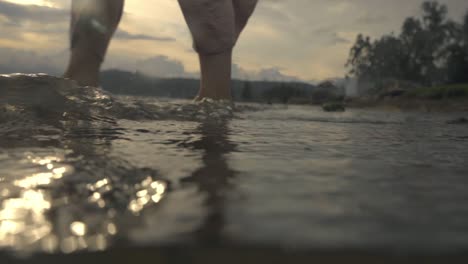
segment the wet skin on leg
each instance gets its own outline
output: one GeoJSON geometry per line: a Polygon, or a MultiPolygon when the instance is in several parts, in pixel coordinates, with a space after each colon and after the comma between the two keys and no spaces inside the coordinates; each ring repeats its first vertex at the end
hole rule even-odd
{"type": "MultiPolygon", "coordinates": [[[[233,48],[238,38],[255,8],[257,0],[178,0],[193,37],[195,50],[199,53],[201,76],[200,88],[198,98],[231,99],[231,69],[233,48]]],[[[120,21],[125,0],[73,0],[72,5],[71,40],[71,54],[69,64],[65,74],[66,78],[74,79],[83,85],[99,86],[99,72],[111,39],[120,21]]]]}
{"type": "Polygon", "coordinates": [[[248,20],[255,8],[257,0],[178,0],[186,21],[192,34],[194,43],[194,48],[198,53],[200,61],[201,79],[198,99],[206,98],[219,99],[231,99],[231,70],[233,49],[248,20]]]}
{"type": "Polygon", "coordinates": [[[199,53],[200,68],[201,72],[200,89],[196,99],[200,100],[204,98],[209,98],[217,100],[231,100],[231,76],[232,54],[232,50],[230,50],[225,52],[217,54],[210,54],[206,55],[199,53]]]}
{"type": "Polygon", "coordinates": [[[82,85],[95,86],[99,86],[99,74],[101,65],[103,62],[111,39],[120,21],[123,12],[124,0],[72,0],[72,9],[71,30],[70,34],[71,40],[71,53],[68,66],[66,71],[63,77],[75,80],[82,85]]]}

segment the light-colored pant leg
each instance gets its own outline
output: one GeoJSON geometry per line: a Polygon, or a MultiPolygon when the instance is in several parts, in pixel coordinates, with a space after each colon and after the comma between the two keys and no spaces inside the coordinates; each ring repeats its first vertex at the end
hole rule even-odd
{"type": "Polygon", "coordinates": [[[178,0],[186,21],[193,37],[194,45],[194,49],[199,53],[207,55],[222,53],[231,50],[234,46],[240,34],[244,28],[256,5],[257,0],[178,0]]]}
{"type": "Polygon", "coordinates": [[[71,49],[78,47],[84,47],[100,58],[103,59],[108,48],[109,42],[117,27],[122,16],[124,0],[72,0],[72,9],[71,30],[70,34],[71,42],[71,49]]]}
{"type": "Polygon", "coordinates": [[[245,27],[249,19],[254,11],[257,4],[258,0],[232,0],[233,2],[234,9],[236,22],[236,40],[237,40],[245,27]]]}

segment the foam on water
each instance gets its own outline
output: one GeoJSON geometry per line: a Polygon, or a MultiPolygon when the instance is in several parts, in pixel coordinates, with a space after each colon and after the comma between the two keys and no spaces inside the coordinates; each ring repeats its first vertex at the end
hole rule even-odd
{"type": "Polygon", "coordinates": [[[233,113],[233,105],[227,101],[215,101],[208,99],[190,103],[164,105],[156,104],[147,104],[142,100],[136,100],[121,102],[117,101],[101,89],[93,87],[81,87],[73,81],[45,75],[30,75],[18,74],[14,75],[0,75],[0,103],[2,103],[1,116],[4,122],[18,117],[19,112],[29,120],[34,117],[52,120],[67,121],[71,120],[111,122],[115,119],[134,119],[138,120],[147,119],[151,120],[172,119],[191,121],[222,119],[231,117],[233,113]]]}

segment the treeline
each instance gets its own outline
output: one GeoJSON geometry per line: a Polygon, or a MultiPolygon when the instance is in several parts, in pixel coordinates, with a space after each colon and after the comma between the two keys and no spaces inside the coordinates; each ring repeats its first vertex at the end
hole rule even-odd
{"type": "MultiPolygon", "coordinates": [[[[343,91],[330,83],[326,83],[316,86],[310,84],[298,82],[247,81],[232,80],[232,95],[236,101],[260,102],[275,103],[320,103],[331,100],[341,96],[343,91]]],[[[149,77],[142,74],[118,70],[108,70],[101,73],[101,82],[104,89],[116,94],[142,96],[153,96],[170,98],[193,99],[197,94],[199,87],[199,79],[171,78],[159,78],[149,77]]]]}
{"type": "Polygon", "coordinates": [[[446,84],[468,83],[468,11],[461,24],[448,18],[448,7],[435,1],[426,1],[421,5],[422,13],[421,17],[410,17],[405,20],[399,34],[389,34],[374,40],[367,36],[359,34],[352,48],[346,65],[350,68],[349,74],[357,78],[362,83],[372,83],[374,90],[378,90],[391,80],[406,83],[408,87],[423,86],[427,87],[446,84]]]}

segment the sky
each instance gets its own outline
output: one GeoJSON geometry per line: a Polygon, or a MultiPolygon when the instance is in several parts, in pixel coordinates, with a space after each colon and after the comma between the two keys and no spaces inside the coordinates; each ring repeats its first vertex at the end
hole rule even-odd
{"type": "MultiPolygon", "coordinates": [[[[422,0],[260,0],[257,8],[235,49],[233,71],[233,78],[280,81],[297,80],[312,82],[334,78],[343,77],[346,72],[345,63],[351,46],[359,32],[374,38],[392,32],[398,33],[404,19],[409,16],[419,16],[422,0]]],[[[139,71],[156,77],[197,77],[199,72],[197,55],[192,49],[191,37],[176,0],[127,0],[123,20],[111,45],[103,69],[115,68],[132,71],[139,71]]],[[[71,0],[0,0],[0,73],[21,72],[42,72],[59,75],[63,72],[69,53],[68,29],[71,0]]],[[[448,6],[450,18],[459,22],[468,9],[468,0],[439,0],[448,6]]]]}

